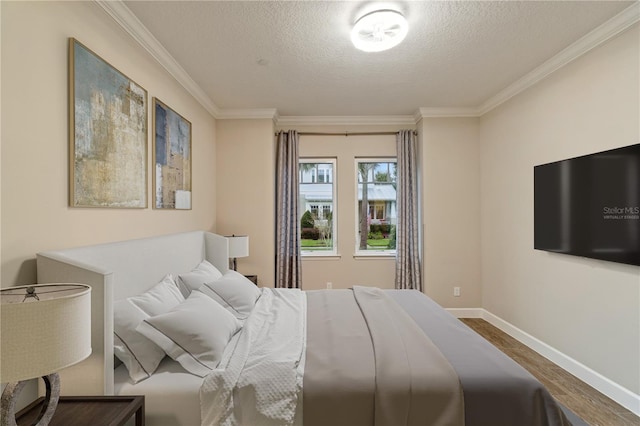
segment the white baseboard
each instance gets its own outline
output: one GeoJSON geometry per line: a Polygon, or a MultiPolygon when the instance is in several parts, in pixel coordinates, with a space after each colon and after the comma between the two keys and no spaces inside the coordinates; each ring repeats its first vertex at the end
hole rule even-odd
{"type": "Polygon", "coordinates": [[[482,318],[502,331],[519,341],[597,390],[632,412],[640,417],[640,396],[634,393],[579,362],[497,316],[481,308],[457,309],[446,309],[458,318],[482,318]]]}

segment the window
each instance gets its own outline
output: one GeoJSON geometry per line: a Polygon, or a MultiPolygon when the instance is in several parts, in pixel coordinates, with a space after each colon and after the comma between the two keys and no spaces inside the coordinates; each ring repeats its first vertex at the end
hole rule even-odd
{"type": "Polygon", "coordinates": [[[334,219],[336,210],[335,195],[335,159],[299,159],[299,204],[301,235],[301,250],[303,256],[320,255],[336,255],[335,235],[336,224],[334,219]]]}
{"type": "Polygon", "coordinates": [[[395,230],[397,221],[396,212],[396,201],[397,167],[395,159],[356,159],[357,192],[356,225],[356,253],[379,254],[395,254],[395,230]]]}
{"type": "Polygon", "coordinates": [[[326,164],[319,164],[318,167],[318,182],[321,183],[330,183],[331,181],[331,176],[332,168],[328,168],[327,169],[326,164]]]}
{"type": "Polygon", "coordinates": [[[386,201],[373,200],[369,202],[369,215],[372,221],[379,220],[384,221],[386,217],[385,213],[386,209],[386,201]]]}
{"type": "Polygon", "coordinates": [[[318,163],[308,162],[305,160],[301,159],[299,163],[299,175],[300,173],[299,182],[302,183],[333,183],[333,171],[335,160],[330,160],[334,163],[318,163]]]}
{"type": "Polygon", "coordinates": [[[330,217],[331,217],[332,212],[331,209],[331,205],[327,204],[328,205],[321,205],[322,209],[319,214],[321,220],[322,219],[326,219],[330,217]]]}

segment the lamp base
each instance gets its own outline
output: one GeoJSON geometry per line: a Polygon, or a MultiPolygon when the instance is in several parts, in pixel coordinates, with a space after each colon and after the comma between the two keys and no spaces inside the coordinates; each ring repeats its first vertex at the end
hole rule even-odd
{"type": "MultiPolygon", "coordinates": [[[[46,387],[46,394],[41,411],[36,421],[35,426],[45,426],[49,424],[57,407],[60,393],[60,378],[57,372],[46,376],[42,376],[46,387]]],[[[17,399],[27,382],[28,381],[21,381],[7,384],[2,394],[1,401],[0,422],[0,426],[17,426],[15,415],[15,406],[17,399]]]]}

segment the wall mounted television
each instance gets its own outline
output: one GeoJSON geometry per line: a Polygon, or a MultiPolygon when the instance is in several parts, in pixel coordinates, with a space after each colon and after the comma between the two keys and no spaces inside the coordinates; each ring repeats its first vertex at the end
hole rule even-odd
{"type": "Polygon", "coordinates": [[[541,250],[640,266],[640,143],[625,147],[541,165],[534,166],[534,248],[541,250]]]}

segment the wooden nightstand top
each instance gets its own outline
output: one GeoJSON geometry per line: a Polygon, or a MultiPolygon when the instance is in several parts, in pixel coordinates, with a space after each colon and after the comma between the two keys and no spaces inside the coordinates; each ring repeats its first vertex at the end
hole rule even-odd
{"type": "MultiPolygon", "coordinates": [[[[144,396],[64,396],[59,399],[57,408],[49,426],[84,426],[88,425],[95,426],[122,426],[135,415],[136,419],[135,426],[144,426],[144,396]]],[[[17,425],[31,425],[39,413],[43,398],[41,397],[16,414],[17,425]]]]}

